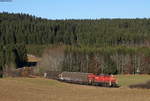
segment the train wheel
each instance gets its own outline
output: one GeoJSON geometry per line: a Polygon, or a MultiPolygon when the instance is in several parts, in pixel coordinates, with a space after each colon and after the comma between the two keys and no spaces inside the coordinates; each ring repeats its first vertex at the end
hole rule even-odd
{"type": "Polygon", "coordinates": [[[96,83],[92,82],[92,85],[95,86],[96,86],[96,83]]]}
{"type": "Polygon", "coordinates": [[[105,88],[106,87],[110,87],[109,83],[104,83],[105,88]]]}

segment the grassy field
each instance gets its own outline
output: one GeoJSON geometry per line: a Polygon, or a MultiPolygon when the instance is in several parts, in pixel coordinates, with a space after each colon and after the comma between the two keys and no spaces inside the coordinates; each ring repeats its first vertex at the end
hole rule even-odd
{"type": "Polygon", "coordinates": [[[150,80],[150,75],[119,75],[117,76],[119,84],[119,85],[124,86],[122,87],[127,86],[134,84],[143,83],[144,83],[150,80]]]}
{"type": "Polygon", "coordinates": [[[118,88],[111,88],[97,87],[80,85],[64,83],[58,81],[41,78],[8,78],[0,79],[0,101],[150,101],[150,90],[148,89],[132,89],[128,88],[128,85],[133,84],[144,82],[145,82],[150,79],[150,76],[145,75],[139,76],[138,75],[134,76],[129,75],[125,76],[123,75],[117,76],[118,80],[119,78],[119,82],[122,87],[118,88]]]}

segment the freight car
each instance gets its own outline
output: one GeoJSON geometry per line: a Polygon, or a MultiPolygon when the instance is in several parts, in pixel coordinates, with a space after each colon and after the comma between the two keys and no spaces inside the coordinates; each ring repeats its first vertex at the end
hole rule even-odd
{"type": "Polygon", "coordinates": [[[61,72],[63,73],[59,74],[58,79],[61,81],[73,83],[85,84],[90,85],[100,86],[111,87],[118,87],[117,79],[112,75],[94,75],[93,73],[89,73],[75,72],[61,72]]]}

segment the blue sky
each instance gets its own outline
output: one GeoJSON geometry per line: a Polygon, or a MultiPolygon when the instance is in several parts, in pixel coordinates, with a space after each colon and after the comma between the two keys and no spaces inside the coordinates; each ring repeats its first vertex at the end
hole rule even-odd
{"type": "Polygon", "coordinates": [[[0,12],[4,12],[3,11],[7,12],[22,13],[26,13],[40,17],[44,18],[53,19],[90,19],[109,18],[150,18],[150,0],[12,0],[12,2],[0,2],[0,12]]]}

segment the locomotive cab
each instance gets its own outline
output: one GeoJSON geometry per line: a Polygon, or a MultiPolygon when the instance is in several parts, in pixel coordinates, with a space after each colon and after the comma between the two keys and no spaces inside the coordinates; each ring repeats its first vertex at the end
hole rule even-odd
{"type": "Polygon", "coordinates": [[[115,78],[113,75],[90,75],[89,78],[90,84],[95,85],[109,87],[116,87],[118,85],[117,82],[116,76],[115,78]]]}

